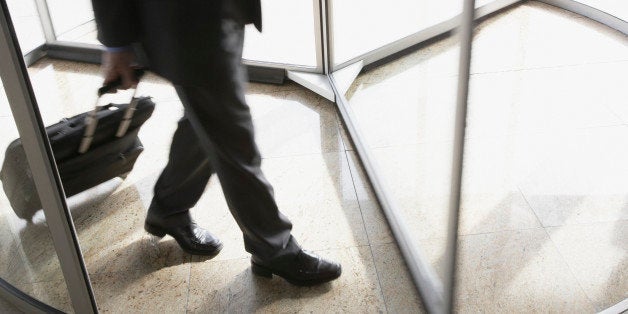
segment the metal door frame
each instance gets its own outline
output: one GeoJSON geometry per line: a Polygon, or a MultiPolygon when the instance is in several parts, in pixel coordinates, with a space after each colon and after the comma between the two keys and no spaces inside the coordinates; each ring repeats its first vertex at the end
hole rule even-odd
{"type": "MultiPolygon", "coordinates": [[[[87,271],[83,260],[75,229],[65,199],[65,195],[35,97],[28,75],[25,63],[5,0],[0,0],[0,61],[0,74],[8,100],[26,155],[43,208],[46,220],[74,310],[79,313],[97,313],[97,307],[87,271]]],[[[16,293],[17,289],[3,289],[4,292],[15,297],[19,305],[30,311],[42,311],[41,302],[25,299],[23,295],[16,293]]]]}

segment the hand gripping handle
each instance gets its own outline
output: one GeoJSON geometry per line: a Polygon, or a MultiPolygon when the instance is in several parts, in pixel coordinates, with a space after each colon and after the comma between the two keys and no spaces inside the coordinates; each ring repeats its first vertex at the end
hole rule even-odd
{"type": "MultiPolygon", "coordinates": [[[[105,94],[110,93],[114,93],[122,83],[121,78],[105,85],[98,89],[98,97],[93,110],[89,112],[85,120],[85,124],[86,126],[84,134],[79,147],[79,153],[83,154],[88,151],[91,145],[98,122],[97,115],[101,108],[98,104],[101,97],[105,94]]],[[[135,97],[137,92],[137,87],[136,85],[132,98],[120,124],[116,133],[116,137],[121,137],[125,135],[128,130],[137,106],[137,98],[135,97]]],[[[144,69],[135,69],[134,72],[138,82],[145,73],[144,69]]]]}

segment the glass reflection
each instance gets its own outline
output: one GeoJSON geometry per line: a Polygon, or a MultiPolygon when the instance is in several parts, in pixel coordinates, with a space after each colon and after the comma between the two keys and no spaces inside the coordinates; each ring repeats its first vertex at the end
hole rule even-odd
{"type": "Polygon", "coordinates": [[[27,176],[28,164],[14,142],[19,135],[3,88],[0,92],[0,149],[0,163],[2,167],[0,178],[0,245],[0,277],[20,290],[41,301],[58,309],[68,312],[72,312],[69,296],[45,218],[42,210],[33,210],[28,206],[31,201],[39,199],[32,187],[32,177],[27,176]]]}

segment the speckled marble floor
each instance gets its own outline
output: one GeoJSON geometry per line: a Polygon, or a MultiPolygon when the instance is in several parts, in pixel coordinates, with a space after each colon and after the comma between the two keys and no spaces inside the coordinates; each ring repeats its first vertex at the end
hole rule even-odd
{"type": "MultiPolygon", "coordinates": [[[[350,309],[364,311],[386,311],[386,304],[376,265],[383,258],[395,260],[400,264],[395,271],[403,274],[404,268],[399,256],[374,256],[363,219],[353,178],[358,175],[350,166],[333,104],[291,83],[281,86],[251,84],[246,97],[251,105],[259,143],[264,159],[264,170],[276,189],[278,204],[295,223],[294,233],[304,247],[341,261],[345,268],[344,275],[336,283],[316,288],[293,288],[279,279],[265,280],[251,277],[239,230],[229,213],[217,180],[213,178],[203,198],[192,212],[197,220],[222,238],[226,247],[215,259],[208,260],[188,255],[180,251],[172,239],[167,238],[155,244],[144,232],[142,226],[145,211],[152,196],[152,187],[167,159],[169,142],[182,110],[173,89],[163,81],[153,76],[142,81],[140,93],[153,96],[158,104],[155,114],[142,130],[141,137],[146,149],[133,172],[124,182],[114,180],[70,199],[69,202],[99,306],[103,312],[153,312],[157,311],[178,312],[248,311],[350,309]]],[[[98,67],[68,62],[44,60],[31,68],[31,76],[45,123],[49,124],[65,116],[86,110],[93,102],[92,92],[100,82],[98,67]]],[[[41,294],[41,299],[62,309],[69,310],[68,296],[41,294]]],[[[36,280],[39,286],[59,284],[58,267],[51,266],[47,276],[36,280]]],[[[376,221],[378,229],[386,228],[385,221],[376,221]]],[[[413,287],[407,281],[407,290],[413,287]]]]}
{"type": "MultiPolygon", "coordinates": [[[[549,312],[592,313],[628,298],[628,215],[627,160],[628,120],[627,100],[628,38],[590,20],[532,1],[497,15],[479,24],[475,36],[463,191],[457,307],[457,312],[549,312]]],[[[170,140],[182,108],[170,84],[151,74],[140,85],[140,94],[152,95],[159,106],[140,134],[146,149],[131,175],[124,181],[116,179],[68,200],[101,312],[144,312],[373,312],[412,313],[424,312],[393,238],[334,109],[333,104],[290,82],[282,86],[251,84],[247,92],[262,153],[264,171],[275,188],[280,208],[294,221],[294,234],[303,246],[340,261],[345,268],[342,278],[331,284],[313,288],[295,288],[278,279],[269,280],[252,276],[239,231],[228,211],[217,180],[213,178],[192,215],[224,241],[225,249],[211,260],[182,253],[170,237],[157,242],[143,232],[142,223],[155,180],[166,162],[170,140]]],[[[451,152],[451,129],[457,66],[456,40],[442,39],[396,61],[361,74],[347,95],[368,143],[421,248],[440,272],[448,182],[447,169],[451,152]]],[[[0,196],[0,250],[14,253],[0,255],[0,275],[21,289],[58,308],[72,311],[41,212],[30,225],[11,214],[5,198],[0,196]]],[[[63,61],[42,60],[29,69],[45,125],[91,108],[100,79],[98,66],[63,61]]],[[[17,136],[5,99],[0,97],[1,146],[17,136]]]]}
{"type": "MultiPolygon", "coordinates": [[[[294,234],[304,247],[340,261],[344,268],[343,276],[335,282],[315,288],[294,288],[278,278],[270,280],[252,277],[240,232],[229,212],[217,178],[212,179],[203,197],[193,210],[196,220],[221,238],[226,246],[219,255],[209,260],[183,253],[169,236],[156,242],[143,231],[143,218],[152,196],[152,188],[167,159],[170,140],[183,109],[170,84],[150,74],[141,83],[139,93],[153,96],[157,104],[155,113],[142,129],[140,136],[146,148],[129,177],[124,181],[116,179],[68,199],[74,222],[100,310],[104,312],[216,312],[339,311],[386,312],[388,307],[397,307],[418,312],[420,303],[395,245],[390,237],[370,239],[375,229],[380,234],[389,230],[385,220],[371,218],[378,209],[373,203],[361,204],[360,199],[367,189],[365,178],[355,165],[356,158],[347,148],[334,104],[292,83],[277,85],[250,84],[247,94],[257,133],[257,140],[263,156],[263,169],[274,186],[279,207],[294,223],[294,234]],[[392,275],[400,278],[394,286],[383,286],[392,275]],[[388,298],[399,290],[408,295],[402,299],[388,298]],[[404,280],[400,290],[399,280],[404,280]]],[[[51,124],[60,119],[89,109],[93,104],[95,90],[101,82],[98,66],[62,61],[42,60],[29,69],[44,123],[51,124]]],[[[20,266],[21,258],[6,262],[29,274],[10,277],[11,283],[60,309],[71,310],[41,212],[30,225],[12,216],[5,221],[15,233],[37,234],[37,238],[21,246],[49,248],[29,258],[29,263],[20,266]]],[[[8,205],[4,207],[5,216],[11,216],[8,205]]],[[[11,133],[8,141],[18,135],[11,133]]]]}

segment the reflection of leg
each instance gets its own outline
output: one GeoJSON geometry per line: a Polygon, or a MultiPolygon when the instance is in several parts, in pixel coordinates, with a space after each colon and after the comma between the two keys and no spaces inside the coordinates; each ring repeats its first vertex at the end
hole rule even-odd
{"type": "Polygon", "coordinates": [[[150,209],[150,214],[168,219],[174,223],[173,219],[188,217],[188,210],[193,207],[200,198],[212,173],[211,167],[205,151],[198,145],[198,141],[187,117],[183,117],[178,124],[178,128],[174,134],[170,151],[169,161],[158,180],[154,189],[155,194],[150,209]]]}

